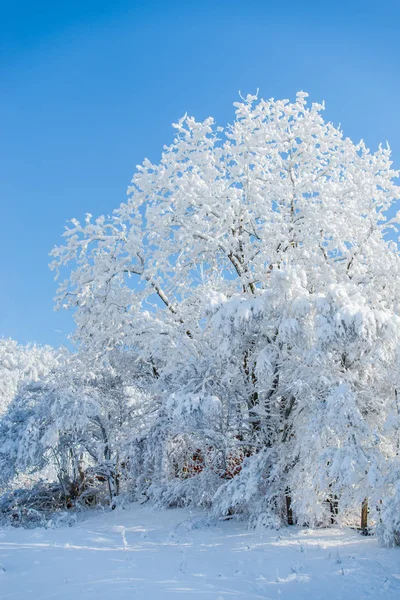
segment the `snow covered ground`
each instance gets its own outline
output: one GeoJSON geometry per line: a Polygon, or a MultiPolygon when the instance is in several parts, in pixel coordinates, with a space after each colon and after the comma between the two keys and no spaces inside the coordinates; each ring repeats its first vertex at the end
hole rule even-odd
{"type": "Polygon", "coordinates": [[[366,598],[400,598],[400,549],[382,549],[373,538],[365,538],[350,530],[309,530],[293,528],[278,532],[262,531],[247,531],[242,524],[230,521],[210,523],[201,512],[184,509],[157,511],[147,506],[133,506],[128,509],[94,516],[73,527],[54,530],[0,529],[0,600],[41,600],[60,599],[133,600],[184,599],[188,598],[209,600],[252,599],[343,599],[360,600],[366,598]]]}

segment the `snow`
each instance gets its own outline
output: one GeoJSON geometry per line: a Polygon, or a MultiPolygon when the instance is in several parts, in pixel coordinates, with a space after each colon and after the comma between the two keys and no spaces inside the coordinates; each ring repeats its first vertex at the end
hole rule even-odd
{"type": "Polygon", "coordinates": [[[92,516],[72,527],[60,529],[0,529],[0,600],[27,600],[31,598],[43,600],[127,599],[146,600],[195,598],[199,600],[261,599],[342,599],[400,598],[400,548],[387,549],[380,547],[375,539],[362,536],[350,529],[327,529],[315,530],[293,527],[278,531],[245,529],[243,523],[231,521],[210,521],[202,511],[185,509],[157,510],[148,506],[133,505],[127,508],[92,516]]]}

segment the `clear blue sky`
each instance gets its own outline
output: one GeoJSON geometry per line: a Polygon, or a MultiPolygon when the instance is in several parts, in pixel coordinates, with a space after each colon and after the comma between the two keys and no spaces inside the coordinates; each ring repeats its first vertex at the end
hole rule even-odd
{"type": "Polygon", "coordinates": [[[129,1],[62,1],[0,0],[0,192],[1,214],[0,258],[0,335],[10,336],[23,343],[34,341],[59,345],[73,328],[70,316],[52,311],[56,286],[48,266],[48,253],[59,241],[66,220],[89,213],[109,213],[125,199],[125,192],[136,165],[146,156],[156,161],[164,144],[171,142],[173,132],[169,125],[186,112],[200,118],[212,115],[222,124],[232,119],[236,94],[259,91],[263,97],[293,97],[298,89],[309,91],[312,100],[327,102],[326,118],[342,124],[345,134],[357,140],[362,137],[371,146],[390,140],[395,166],[400,167],[400,4],[399,0],[363,1],[263,0],[129,1]]]}

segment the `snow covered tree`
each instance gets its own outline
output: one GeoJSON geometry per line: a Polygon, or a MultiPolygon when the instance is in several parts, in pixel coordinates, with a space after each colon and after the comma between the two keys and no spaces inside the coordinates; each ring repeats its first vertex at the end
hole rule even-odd
{"type": "Polygon", "coordinates": [[[54,472],[66,498],[84,497],[91,493],[89,481],[106,481],[111,504],[119,494],[121,481],[129,464],[129,445],[148,426],[148,417],[151,407],[151,400],[147,395],[134,387],[126,372],[118,372],[115,366],[110,363],[99,365],[94,370],[82,354],[72,356],[62,365],[40,381],[31,383],[21,389],[0,422],[0,455],[1,477],[4,486],[20,473],[38,473],[47,467],[54,472]]]}
{"type": "MultiPolygon", "coordinates": [[[[395,401],[395,375],[398,371],[398,351],[400,339],[399,317],[390,311],[369,306],[356,286],[330,285],[325,294],[312,292],[307,289],[305,274],[289,269],[271,273],[271,289],[264,292],[254,301],[232,299],[221,303],[212,317],[215,335],[226,336],[226,324],[241,333],[236,336],[238,345],[252,331],[256,332],[253,356],[256,362],[257,388],[260,401],[256,407],[263,430],[258,446],[265,449],[247,460],[239,478],[228,483],[218,493],[215,504],[222,512],[239,508],[258,520],[273,520],[276,514],[267,514],[289,489],[293,510],[300,522],[315,524],[328,523],[331,518],[330,509],[333,499],[337,498],[342,513],[360,506],[366,495],[371,498],[371,511],[378,519],[377,510],[385,488],[384,473],[393,469],[399,437],[389,428],[389,423],[399,425],[395,401]],[[274,376],[273,392],[269,386],[265,395],[264,382],[270,382],[274,376]],[[272,344],[270,330],[272,326],[276,333],[272,344]],[[239,484],[247,492],[238,495],[239,484]],[[274,484],[266,485],[272,477],[274,484]]],[[[229,376],[234,374],[230,365],[229,376]]],[[[253,433],[251,440],[258,441],[253,433]]]]}
{"type": "Polygon", "coordinates": [[[65,354],[65,350],[56,350],[48,346],[28,345],[24,346],[11,339],[0,338],[0,415],[5,412],[8,405],[16,395],[20,387],[32,381],[37,381],[46,375],[59,364],[65,354]]]}
{"type": "MultiPolygon", "coordinates": [[[[399,320],[400,265],[397,242],[399,218],[390,216],[399,196],[388,148],[380,147],[372,154],[362,141],[355,144],[321,116],[322,104],[307,105],[307,94],[299,92],[295,101],[259,100],[253,95],[236,104],[236,119],[225,129],[216,126],[211,117],[200,123],[186,116],[175,125],[176,137],[156,165],[146,159],[133,178],[129,199],[108,218],[87,216],[84,223],[74,220],[65,233],[65,244],[52,252],[57,273],[66,268],[68,277],[59,287],[58,305],[75,311],[77,341],[96,361],[116,348],[138,354],[149,389],[162,400],[159,414],[166,427],[155,437],[161,445],[185,443],[184,456],[202,449],[202,461],[211,473],[219,469],[213,461],[207,466],[206,449],[224,463],[240,448],[245,458],[242,470],[229,479],[219,470],[222,487],[215,496],[215,511],[240,510],[259,522],[278,522],[286,500],[299,522],[323,523],[329,518],[326,507],[334,497],[345,511],[368,495],[377,507],[384,494],[394,494],[397,483],[387,481],[388,465],[397,459],[398,422],[393,409],[397,391],[399,320]],[[219,416],[211,428],[206,414],[200,414],[209,397],[219,399],[219,416]],[[192,408],[195,401],[198,416],[193,420],[192,408]]],[[[154,462],[152,476],[167,486],[172,479],[170,461],[154,462]]]]}

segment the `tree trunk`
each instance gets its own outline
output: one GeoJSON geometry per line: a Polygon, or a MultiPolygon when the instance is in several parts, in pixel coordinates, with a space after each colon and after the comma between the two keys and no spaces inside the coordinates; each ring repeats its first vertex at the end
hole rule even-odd
{"type": "Polygon", "coordinates": [[[291,505],[291,497],[288,495],[289,491],[288,489],[285,497],[286,503],[287,521],[288,525],[293,525],[293,515],[291,505]]]}
{"type": "Polygon", "coordinates": [[[336,518],[338,514],[338,495],[334,495],[329,498],[330,512],[331,515],[330,520],[333,526],[336,522],[336,518]]]}
{"type": "Polygon", "coordinates": [[[366,533],[368,528],[368,500],[369,499],[365,498],[362,503],[361,512],[361,529],[363,533],[366,533]]]}

